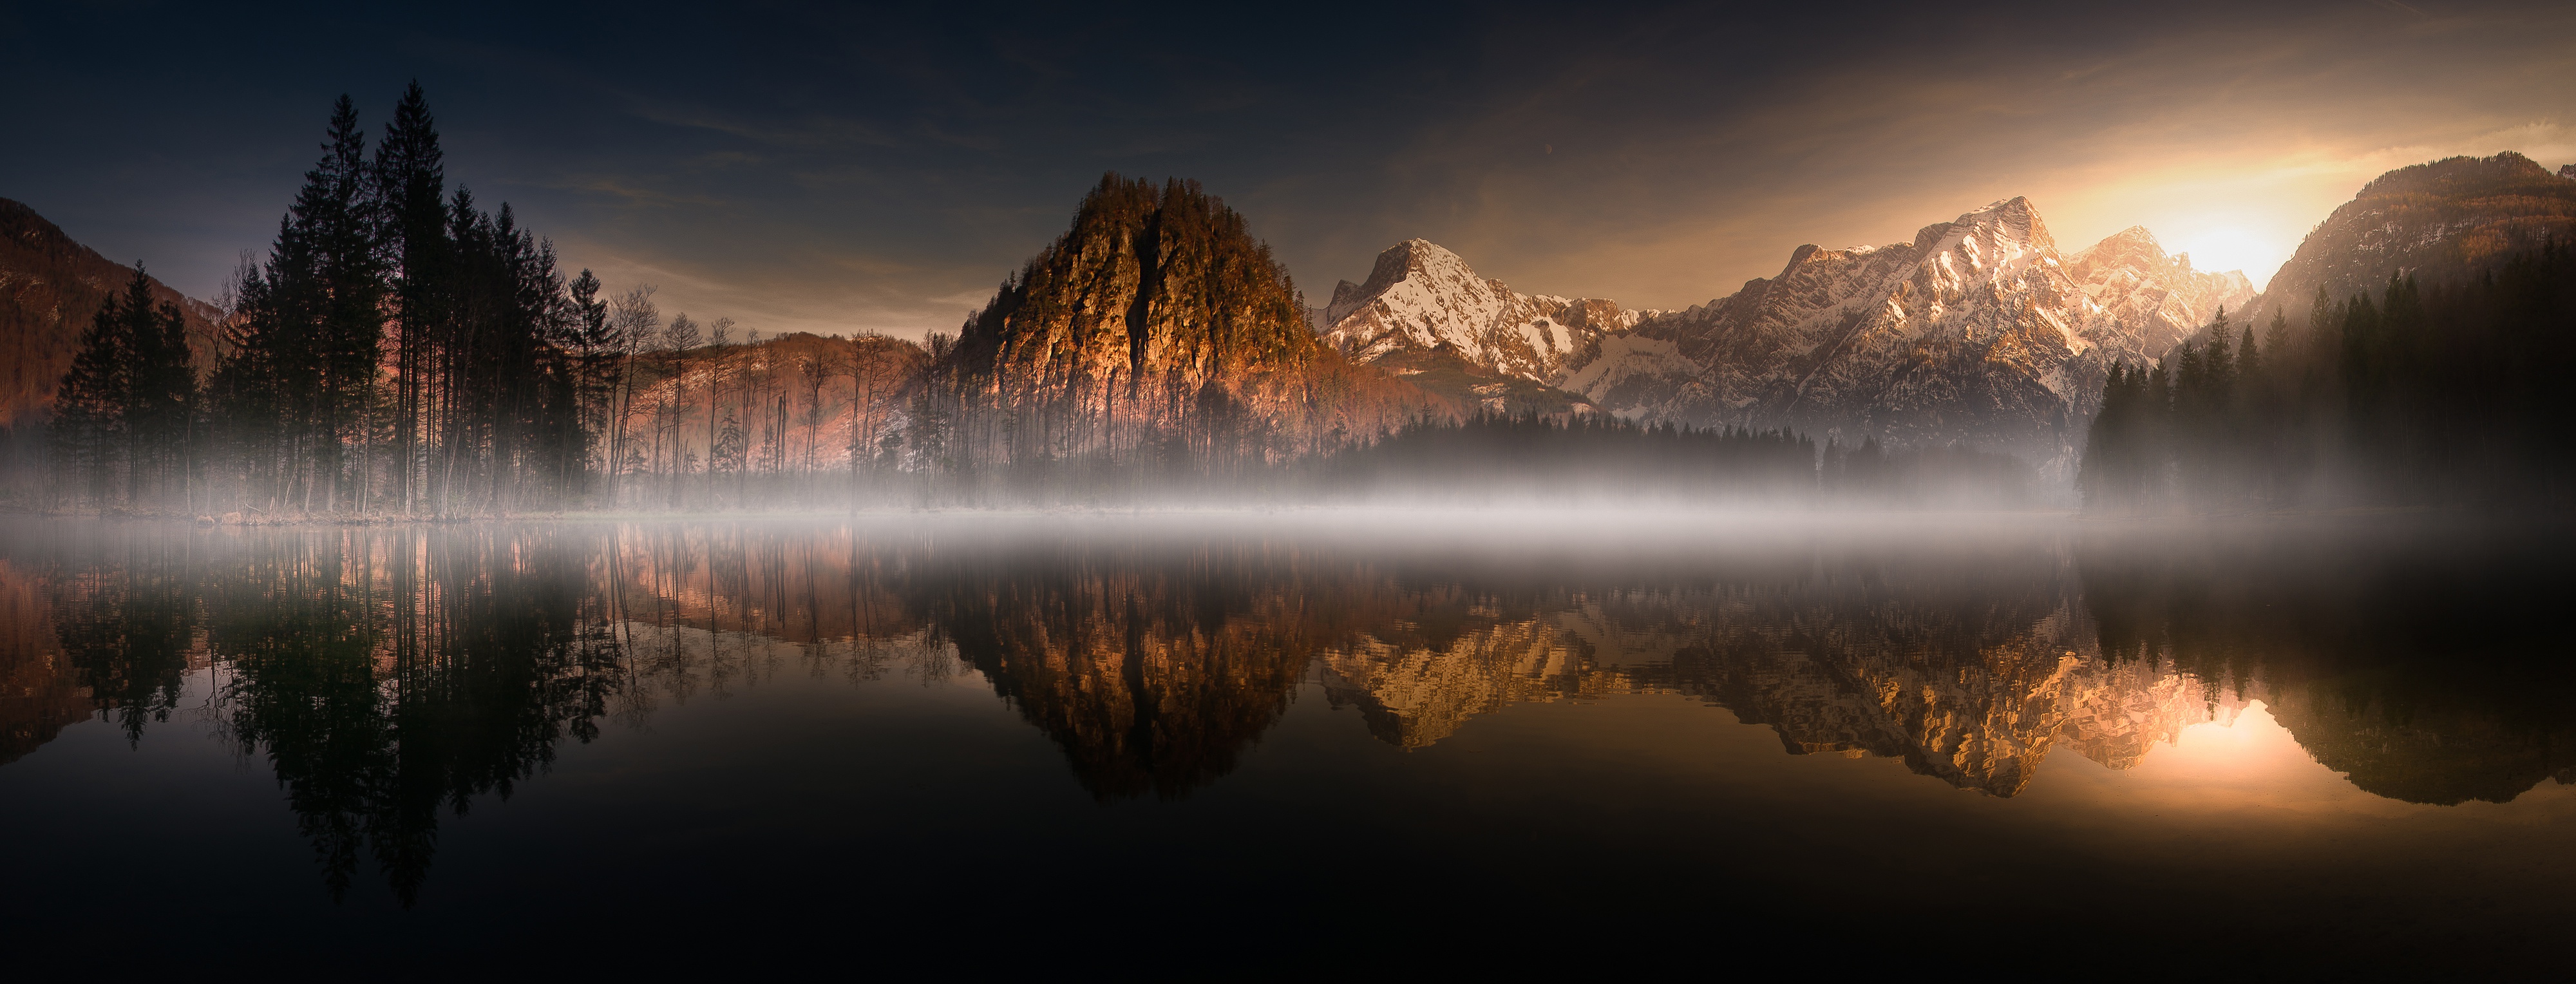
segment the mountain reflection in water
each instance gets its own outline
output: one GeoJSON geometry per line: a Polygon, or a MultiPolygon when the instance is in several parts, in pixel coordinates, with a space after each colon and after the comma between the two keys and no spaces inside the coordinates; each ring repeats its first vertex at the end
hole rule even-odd
{"type": "Polygon", "coordinates": [[[1494,535],[1405,531],[1402,521],[1237,523],[1208,518],[940,518],[836,523],[549,524],[254,530],[63,524],[12,527],[0,562],[0,775],[79,721],[101,718],[133,744],[190,721],[274,776],[335,898],[369,858],[407,905],[430,875],[442,820],[537,782],[561,753],[789,674],[985,685],[1058,746],[1079,786],[1101,801],[1181,798],[1225,781],[1306,693],[1357,712],[1370,736],[1409,750],[1439,745],[1512,705],[1677,694],[1770,729],[1786,753],[1892,758],[1923,778],[2001,798],[2028,793],[2052,752],[2127,771],[2166,753],[2190,726],[2230,723],[2256,706],[2324,766],[2373,796],[2415,804],[2507,803],[2545,781],[2576,779],[2576,683],[2553,612],[2552,538],[2321,522],[2201,532],[2041,523],[1953,530],[1756,528],[1717,533],[1619,527],[1502,543],[1494,535]]]}

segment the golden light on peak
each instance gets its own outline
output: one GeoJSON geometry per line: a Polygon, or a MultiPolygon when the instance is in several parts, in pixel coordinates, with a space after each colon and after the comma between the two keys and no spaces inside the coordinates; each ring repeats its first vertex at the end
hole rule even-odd
{"type": "Polygon", "coordinates": [[[2169,252],[2189,255],[2194,270],[2209,272],[2241,271],[2258,286],[2264,284],[2293,251],[2293,244],[2242,226],[2212,225],[2195,229],[2180,229],[2165,245],[2169,252]]]}

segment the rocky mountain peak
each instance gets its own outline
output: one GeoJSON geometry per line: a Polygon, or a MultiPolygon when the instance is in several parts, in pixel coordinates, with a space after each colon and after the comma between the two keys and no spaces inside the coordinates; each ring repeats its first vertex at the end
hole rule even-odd
{"type": "Polygon", "coordinates": [[[2067,258],[2070,266],[2106,263],[2162,263],[2168,258],[2159,241],[2152,232],[2143,226],[2130,226],[2067,258]]]}
{"type": "Polygon", "coordinates": [[[1957,257],[1949,271],[1960,276],[1981,274],[1991,278],[2007,276],[2035,262],[2055,260],[2056,245],[2032,204],[2024,197],[2015,196],[1967,213],[1950,222],[1931,225],[1919,230],[1912,246],[1927,257],[1926,264],[1938,264],[1936,257],[1947,254],[1957,257]]]}
{"type": "Polygon", "coordinates": [[[1366,302],[1403,288],[1416,292],[1457,292],[1490,301],[1510,289],[1479,276],[1458,255],[1419,237],[1396,244],[1378,254],[1368,280],[1356,286],[1341,280],[1325,313],[1326,323],[1337,323],[1366,302]]]}
{"type": "Polygon", "coordinates": [[[1352,372],[1347,360],[1318,343],[1298,305],[1295,285],[1241,215],[1191,181],[1169,180],[1159,186],[1111,173],[1084,199],[1067,231],[1000,286],[991,302],[968,322],[934,372],[982,408],[1018,418],[1010,439],[1058,453],[1102,451],[1119,455],[1170,433],[1205,433],[1241,415],[1277,423],[1258,454],[1285,454],[1292,442],[1312,443],[1338,426],[1345,433],[1370,433],[1411,415],[1430,402],[1416,389],[1373,372],[1352,372]],[[1328,385],[1349,395],[1333,406],[1319,406],[1308,396],[1328,385]]]}
{"type": "Polygon", "coordinates": [[[1497,280],[1482,277],[1453,251],[1418,237],[1395,244],[1379,254],[1365,283],[1340,282],[1316,327],[1329,344],[1365,362],[1438,353],[1453,354],[1478,373],[1546,382],[1559,375],[1568,360],[1595,346],[1602,333],[1632,328],[1640,314],[1605,300],[1524,294],[1497,280]]]}
{"type": "Polygon", "coordinates": [[[2209,273],[2193,270],[2188,254],[2167,254],[2150,231],[2133,225],[2066,259],[2067,274],[2101,310],[2101,317],[2133,328],[2146,356],[2156,356],[2189,338],[2200,326],[2208,324],[2219,309],[2240,310],[2257,295],[2249,279],[2240,271],[2209,273]]]}
{"type": "Polygon", "coordinates": [[[2241,304],[2254,293],[2242,274],[2203,274],[2165,251],[2145,228],[2124,229],[2071,260],[2064,258],[2034,204],[2014,196],[1922,228],[1911,242],[1835,249],[1799,246],[1777,277],[1751,281],[1732,296],[1641,322],[1634,331],[1605,337],[1598,357],[1572,361],[1561,384],[1614,412],[1707,425],[1785,427],[1854,444],[1871,438],[1899,448],[1962,444],[2020,455],[2047,470],[2071,463],[2076,427],[2089,411],[2102,372],[2112,361],[2153,362],[2223,304],[2241,304]]]}

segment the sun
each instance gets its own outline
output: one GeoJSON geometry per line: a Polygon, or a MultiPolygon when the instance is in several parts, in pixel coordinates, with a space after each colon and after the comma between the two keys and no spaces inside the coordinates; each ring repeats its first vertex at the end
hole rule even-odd
{"type": "Polygon", "coordinates": [[[2165,244],[2169,252],[2189,254],[2193,269],[2206,272],[2222,272],[2240,270],[2260,288],[2287,258],[2289,250],[2277,240],[2240,227],[2214,227],[2190,231],[2165,244]]]}

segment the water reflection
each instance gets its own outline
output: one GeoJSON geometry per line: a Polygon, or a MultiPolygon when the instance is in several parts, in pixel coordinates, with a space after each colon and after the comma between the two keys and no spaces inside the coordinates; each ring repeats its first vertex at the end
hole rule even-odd
{"type": "Polygon", "coordinates": [[[1178,797],[1223,779],[1311,684],[1387,744],[1430,747],[1509,705],[1649,693],[1689,695],[1773,730],[1787,753],[1895,757],[1919,775],[2002,798],[2022,793],[2058,747],[2115,771],[2133,768],[2195,723],[2226,723],[2258,701],[2319,761],[2372,794],[2415,803],[2504,802],[2576,765],[2576,715],[2563,631],[2552,621],[2549,541],[2333,525],[2195,533],[2062,527],[1956,536],[1800,533],[1715,540],[1651,535],[1505,546],[1438,536],[1409,544],[1382,531],[1025,520],[858,524],[541,525],[257,531],[62,526],[12,529],[0,571],[0,765],[30,754],[79,718],[103,716],[133,740],[190,714],[274,773],[335,896],[369,857],[406,902],[428,876],[442,818],[539,776],[563,746],[788,672],[978,680],[1056,742],[1080,785],[1099,798],[1178,797]],[[194,674],[212,679],[204,707],[181,706],[194,674]]]}

